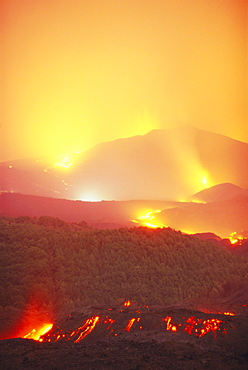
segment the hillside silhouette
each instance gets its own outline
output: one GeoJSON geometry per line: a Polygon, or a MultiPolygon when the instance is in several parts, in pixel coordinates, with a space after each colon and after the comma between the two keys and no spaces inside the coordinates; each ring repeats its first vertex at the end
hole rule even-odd
{"type": "Polygon", "coordinates": [[[248,218],[248,196],[238,196],[230,199],[211,202],[205,204],[189,203],[186,202],[184,206],[176,207],[170,209],[166,209],[157,215],[155,214],[154,223],[161,223],[177,229],[191,233],[195,233],[199,232],[203,233],[209,231],[214,233],[222,237],[226,237],[233,233],[247,230],[248,226],[247,222],[248,218]]]}
{"type": "Polygon", "coordinates": [[[135,225],[130,221],[139,215],[147,212],[147,210],[161,209],[169,207],[174,207],[179,203],[175,202],[142,200],[124,201],[110,201],[92,202],[76,201],[29,195],[14,193],[0,193],[0,215],[17,217],[20,216],[27,216],[36,217],[45,216],[56,217],[68,222],[74,222],[87,221],[90,225],[102,228],[115,228],[121,226],[131,226],[135,225]]]}
{"type": "Polygon", "coordinates": [[[248,189],[243,189],[238,186],[235,185],[230,183],[222,183],[224,184],[219,184],[203,190],[195,194],[189,198],[189,200],[193,200],[207,202],[223,201],[227,201],[234,198],[241,197],[248,197],[248,189]]]}
{"type": "Polygon", "coordinates": [[[174,201],[187,197],[202,190],[207,186],[223,183],[232,183],[242,188],[248,188],[247,172],[248,154],[248,144],[217,134],[197,129],[191,126],[184,126],[179,128],[164,130],[154,130],[145,135],[116,140],[99,144],[95,146],[86,152],[77,154],[72,158],[68,157],[54,158],[53,163],[51,158],[38,158],[5,162],[1,163],[1,191],[12,191],[27,194],[69,199],[100,200],[120,200],[141,199],[154,200],[161,199],[174,201]]]}
{"type": "Polygon", "coordinates": [[[156,200],[110,201],[92,202],[76,201],[13,193],[0,193],[0,215],[17,217],[22,216],[38,217],[43,216],[57,217],[67,222],[76,222],[85,221],[94,227],[101,228],[115,228],[125,226],[144,225],[149,222],[153,225],[163,226],[167,226],[190,233],[201,233],[212,232],[224,238],[229,236],[232,232],[243,232],[248,230],[247,219],[248,221],[248,200],[247,191],[231,184],[222,184],[205,190],[195,195],[190,199],[194,201],[178,202],[156,200]],[[143,219],[144,215],[155,211],[151,221],[143,219]],[[199,203],[195,203],[194,199],[206,202],[206,204],[199,203]],[[162,211],[156,214],[156,210],[162,211]]]}

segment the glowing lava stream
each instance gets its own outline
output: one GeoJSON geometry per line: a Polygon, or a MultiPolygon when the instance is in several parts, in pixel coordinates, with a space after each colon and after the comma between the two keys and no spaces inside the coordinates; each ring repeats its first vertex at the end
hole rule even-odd
{"type": "Polygon", "coordinates": [[[174,332],[178,331],[178,326],[177,326],[173,324],[172,324],[171,320],[172,322],[172,317],[168,316],[165,316],[167,317],[161,320],[166,322],[166,330],[169,330],[174,332]]]}
{"type": "Polygon", "coordinates": [[[41,336],[45,335],[47,333],[52,329],[53,325],[54,324],[44,324],[41,329],[35,330],[37,329],[32,329],[32,331],[27,334],[23,336],[23,338],[28,339],[32,339],[38,341],[43,341],[43,339],[41,339],[41,336]]]}
{"type": "Polygon", "coordinates": [[[76,154],[80,154],[80,151],[76,151],[78,152],[71,153],[70,156],[70,157],[67,155],[57,155],[56,158],[58,161],[52,165],[54,166],[52,167],[62,168],[66,169],[74,165],[73,164],[73,163],[76,158],[76,154]]]}
{"type": "MultiPolygon", "coordinates": [[[[106,337],[113,336],[118,336],[122,331],[131,332],[131,330],[142,330],[144,325],[140,325],[142,318],[140,317],[133,317],[127,321],[126,326],[122,329],[117,327],[118,321],[108,316],[101,318],[97,315],[86,319],[83,325],[69,332],[63,332],[60,328],[55,332],[50,332],[54,324],[48,324],[44,325],[38,330],[34,329],[22,338],[33,339],[42,342],[55,342],[60,340],[64,340],[68,341],[71,340],[75,343],[78,343],[94,330],[99,323],[105,324],[106,333],[106,337]],[[134,323],[139,323],[138,325],[134,327],[134,323]],[[113,328],[111,326],[115,324],[113,328]]],[[[217,336],[217,332],[219,331],[224,334],[228,334],[226,330],[223,326],[225,322],[219,319],[214,318],[204,319],[198,319],[193,316],[188,318],[183,317],[185,323],[174,324],[172,316],[163,317],[160,322],[166,322],[165,329],[167,331],[175,332],[181,331],[200,338],[211,332],[212,332],[215,339],[217,336]]],[[[119,313],[128,313],[130,305],[134,305],[129,301],[123,302],[123,308],[119,310],[119,313]]],[[[234,316],[234,313],[230,312],[225,312],[222,314],[229,316],[234,316]]],[[[135,312],[141,314],[141,308],[139,305],[138,309],[134,308],[135,312]]],[[[149,308],[148,306],[144,305],[144,308],[149,308]]],[[[162,328],[161,324],[158,325],[163,329],[162,328]]]]}
{"type": "Polygon", "coordinates": [[[77,343],[83,339],[90,333],[92,332],[98,322],[99,322],[100,318],[99,316],[94,316],[96,317],[92,317],[86,320],[85,324],[80,328],[78,328],[82,330],[79,336],[74,342],[75,343],[77,343]]]}
{"type": "MultiPolygon", "coordinates": [[[[196,319],[196,318],[192,316],[186,320],[186,325],[184,329],[188,334],[193,334],[197,336],[198,338],[202,337],[211,331],[214,333],[214,338],[218,337],[217,336],[216,331],[221,329],[220,328],[220,324],[222,323],[222,320],[216,319],[215,318],[204,320],[200,319],[196,319]],[[198,326],[202,325],[201,326],[203,327],[196,327],[198,326]]],[[[224,331],[222,332],[225,332],[225,328],[224,331]]]]}
{"type": "Polygon", "coordinates": [[[236,244],[240,245],[240,244],[244,238],[243,237],[238,235],[237,232],[234,232],[230,234],[228,238],[233,245],[236,244]]]}
{"type": "Polygon", "coordinates": [[[129,307],[131,304],[132,303],[128,300],[129,301],[125,301],[123,305],[125,307],[129,307]]]}
{"type": "Polygon", "coordinates": [[[131,329],[135,322],[139,322],[140,321],[140,317],[136,318],[133,318],[129,320],[127,325],[124,330],[130,332],[131,329]]]}
{"type": "Polygon", "coordinates": [[[155,214],[161,212],[161,210],[156,210],[154,211],[150,211],[138,217],[138,219],[131,220],[132,222],[137,223],[143,226],[146,226],[152,228],[162,228],[166,226],[163,224],[155,224],[151,222],[155,217],[155,214]]]}

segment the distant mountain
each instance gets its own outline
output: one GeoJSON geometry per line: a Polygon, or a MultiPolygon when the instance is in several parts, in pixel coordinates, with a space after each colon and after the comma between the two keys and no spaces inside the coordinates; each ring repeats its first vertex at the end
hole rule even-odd
{"type": "MultiPolygon", "coordinates": [[[[57,198],[62,194],[65,198],[69,197],[66,191],[67,186],[62,179],[62,174],[57,171],[51,171],[51,166],[47,158],[37,159],[27,158],[29,159],[22,159],[0,163],[0,171],[1,175],[0,180],[0,191],[4,191],[34,195],[45,196],[57,198]]],[[[56,158],[54,158],[54,163],[56,163],[56,158]]]]}
{"type": "Polygon", "coordinates": [[[248,230],[248,197],[240,196],[227,201],[210,202],[206,204],[199,204],[191,202],[146,201],[145,200],[127,201],[112,201],[90,202],[76,201],[12,193],[2,193],[0,196],[0,215],[17,217],[20,216],[29,216],[34,217],[47,216],[56,217],[67,222],[76,222],[85,221],[92,226],[99,228],[116,228],[126,226],[157,225],[161,226],[163,225],[189,233],[201,233],[200,238],[208,238],[216,239],[215,234],[223,238],[227,237],[232,233],[248,230]],[[154,210],[162,210],[160,213],[154,210]],[[153,213],[149,218],[149,212],[153,213]],[[135,223],[131,221],[135,219],[135,223]]]}
{"type": "Polygon", "coordinates": [[[212,232],[224,238],[229,236],[232,232],[237,232],[248,229],[248,196],[238,196],[229,200],[224,200],[206,203],[207,204],[185,203],[184,206],[177,206],[173,208],[164,210],[160,213],[155,215],[153,222],[156,223],[161,223],[180,230],[191,233],[201,233],[212,232]]]}
{"type": "Polygon", "coordinates": [[[175,207],[177,203],[175,202],[155,201],[136,200],[138,201],[112,201],[90,202],[76,201],[29,195],[14,193],[0,193],[0,215],[16,217],[21,216],[39,217],[46,216],[55,217],[67,222],[76,222],[85,221],[91,225],[100,228],[116,228],[126,226],[136,226],[131,220],[137,218],[141,215],[151,210],[162,209],[169,207],[175,207]]]}
{"type": "Polygon", "coordinates": [[[242,188],[248,188],[247,166],[248,160],[248,144],[217,134],[197,129],[190,126],[166,130],[154,130],[143,136],[136,136],[98,144],[83,154],[77,154],[76,160],[71,159],[54,159],[54,166],[45,159],[23,160],[4,162],[0,164],[1,178],[0,191],[10,191],[36,195],[69,199],[100,200],[156,199],[177,200],[187,197],[202,190],[211,184],[232,183],[242,188]],[[62,163],[55,163],[61,160],[62,163]]]}
{"type": "Polygon", "coordinates": [[[226,183],[222,184],[219,184],[203,190],[195,194],[191,197],[190,196],[190,200],[197,200],[205,202],[223,201],[228,200],[229,200],[238,196],[244,196],[248,197],[248,189],[243,189],[238,186],[235,185],[230,183],[226,183]]]}

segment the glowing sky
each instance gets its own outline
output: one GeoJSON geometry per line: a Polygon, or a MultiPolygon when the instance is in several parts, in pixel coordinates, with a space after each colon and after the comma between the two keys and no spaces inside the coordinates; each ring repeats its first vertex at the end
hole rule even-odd
{"type": "Polygon", "coordinates": [[[247,115],[247,0],[57,0],[1,0],[0,19],[2,40],[1,85],[1,160],[48,155],[53,154],[60,155],[79,150],[85,150],[99,142],[146,133],[155,128],[167,128],[184,124],[189,124],[248,142],[247,115]]]}

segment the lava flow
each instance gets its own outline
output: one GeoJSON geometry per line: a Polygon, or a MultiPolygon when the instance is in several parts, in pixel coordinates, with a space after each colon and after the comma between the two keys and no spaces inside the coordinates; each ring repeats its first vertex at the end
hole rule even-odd
{"type": "Polygon", "coordinates": [[[172,324],[172,317],[168,316],[165,316],[167,317],[161,320],[166,322],[166,330],[169,330],[174,332],[178,331],[178,327],[176,325],[172,324]]]}
{"type": "MultiPolygon", "coordinates": [[[[139,322],[140,321],[140,317],[136,318],[133,318],[129,320],[127,325],[124,330],[130,332],[130,331],[133,326],[135,322],[139,322]]],[[[141,326],[140,328],[142,328],[141,326]]]]}
{"type": "MultiPolygon", "coordinates": [[[[121,336],[125,333],[129,333],[154,329],[156,331],[164,332],[169,331],[175,333],[180,332],[200,338],[213,332],[213,338],[217,338],[217,334],[222,335],[227,334],[226,325],[230,329],[234,325],[227,325],[228,321],[234,320],[231,318],[234,314],[230,312],[226,312],[220,315],[230,316],[225,322],[219,318],[213,318],[210,314],[198,313],[202,316],[203,314],[205,318],[198,318],[194,316],[187,317],[183,317],[176,323],[172,316],[167,315],[163,318],[159,318],[159,313],[155,312],[148,305],[138,306],[127,300],[119,309],[115,308],[107,309],[106,313],[111,311],[111,318],[108,314],[98,315],[94,315],[84,320],[83,324],[71,331],[65,330],[58,326],[52,328],[52,324],[45,326],[38,331],[34,330],[23,337],[25,338],[37,340],[45,342],[70,341],[78,343],[91,334],[91,338],[98,340],[100,337],[105,338],[121,336]],[[161,324],[165,321],[165,326],[161,324]]],[[[81,316],[76,316],[73,321],[77,323],[81,316]]],[[[74,318],[69,314],[71,320],[74,318]]],[[[68,327],[68,323],[65,323],[66,327],[68,327]]]]}
{"type": "Polygon", "coordinates": [[[77,343],[83,339],[90,333],[92,332],[96,325],[99,321],[100,317],[98,316],[94,316],[96,317],[92,317],[86,320],[85,324],[80,328],[78,329],[81,330],[81,331],[78,337],[74,342],[77,343]]]}
{"type": "Polygon", "coordinates": [[[160,223],[155,223],[152,221],[155,217],[156,214],[161,212],[161,210],[153,210],[155,211],[150,211],[138,217],[138,219],[131,220],[132,222],[137,223],[143,226],[145,226],[151,228],[161,228],[165,227],[165,225],[160,223]]]}
{"type": "MultiPolygon", "coordinates": [[[[194,318],[196,317],[191,317],[186,320],[186,324],[184,330],[186,332],[191,335],[193,334],[194,335],[200,338],[212,331],[215,339],[217,336],[216,332],[221,329],[220,324],[224,321],[217,319],[213,318],[205,320],[199,319],[194,318]]],[[[223,329],[223,333],[227,333],[225,329],[223,329]]]]}
{"type": "Polygon", "coordinates": [[[22,337],[26,339],[31,339],[42,342],[44,340],[41,337],[43,336],[51,330],[53,326],[53,324],[45,324],[39,329],[33,329],[27,334],[22,337]]]}

